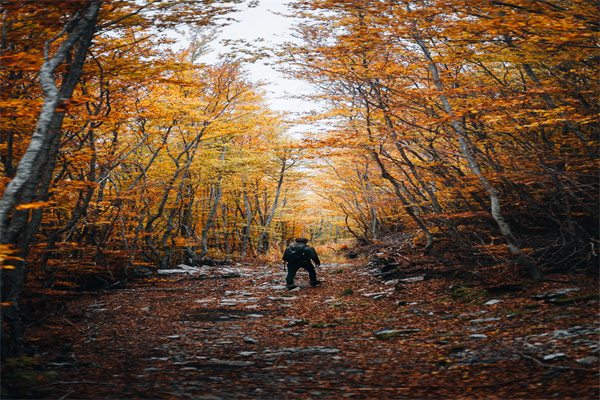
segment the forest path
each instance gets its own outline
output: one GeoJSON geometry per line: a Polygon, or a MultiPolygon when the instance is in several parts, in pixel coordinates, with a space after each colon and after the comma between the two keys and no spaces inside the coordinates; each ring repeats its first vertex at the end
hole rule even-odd
{"type": "Polygon", "coordinates": [[[289,293],[282,284],[285,273],[281,267],[243,265],[204,268],[204,276],[174,275],[121,289],[79,295],[63,310],[28,331],[38,345],[41,363],[53,379],[28,390],[28,398],[61,399],[466,399],[590,399],[598,397],[598,341],[597,298],[557,305],[541,299],[556,289],[572,289],[579,296],[597,293],[597,285],[588,279],[577,286],[572,283],[545,282],[518,292],[494,293],[464,286],[461,291],[449,291],[455,281],[441,275],[431,279],[393,286],[373,277],[369,270],[358,263],[324,265],[316,271],[324,285],[310,288],[306,272],[300,269],[296,281],[302,290],[289,293]]]}

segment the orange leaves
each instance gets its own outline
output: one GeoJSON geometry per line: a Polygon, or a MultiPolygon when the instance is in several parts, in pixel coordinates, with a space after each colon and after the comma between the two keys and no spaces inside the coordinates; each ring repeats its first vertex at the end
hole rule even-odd
{"type": "Polygon", "coordinates": [[[2,105],[2,110],[1,114],[3,119],[2,125],[5,126],[10,122],[5,119],[14,118],[35,118],[41,106],[41,101],[28,99],[14,98],[13,99],[3,96],[0,99],[0,105],[2,105]]]}
{"type": "Polygon", "coordinates": [[[21,204],[14,207],[18,210],[22,210],[35,209],[44,207],[48,207],[52,204],[48,202],[34,202],[36,203],[21,204]]]}
{"type": "MultiPolygon", "coordinates": [[[[559,280],[504,289],[513,280],[496,271],[479,279],[460,280],[462,275],[475,276],[481,269],[457,270],[458,262],[446,267],[425,264],[436,257],[405,249],[405,254],[415,265],[402,268],[409,276],[426,266],[433,276],[425,281],[403,285],[386,297],[376,300],[362,295],[392,288],[365,275],[365,262],[344,265],[344,275],[326,273],[326,283],[317,289],[305,288],[291,297],[270,285],[272,274],[264,275],[266,265],[244,265],[242,276],[223,280],[174,277],[127,284],[127,288],[103,291],[101,296],[68,296],[66,311],[48,315],[30,328],[40,354],[38,363],[62,368],[61,391],[77,398],[115,398],[131,392],[130,398],[152,398],[157,393],[172,393],[174,382],[183,375],[174,397],[198,397],[200,381],[210,382],[210,394],[233,398],[253,397],[290,399],[321,398],[375,398],[379,399],[424,398],[594,398],[597,393],[596,364],[583,365],[575,361],[594,352],[596,317],[592,302],[575,302],[569,311],[531,297],[565,286],[562,280],[586,293],[597,293],[596,280],[582,274],[560,275],[559,280]],[[552,364],[578,373],[558,379],[547,379],[548,365],[531,362],[560,351],[570,357],[552,364]],[[67,342],[79,362],[91,362],[86,370],[56,365],[54,350],[67,342]],[[385,327],[419,329],[422,333],[381,341],[374,340],[374,331],[385,327]],[[106,347],[127,348],[128,362],[123,362],[122,352],[106,352],[101,367],[91,364],[106,347]],[[448,295],[463,283],[467,293],[481,296],[455,298],[448,295]],[[358,294],[344,297],[342,304],[338,295],[350,281],[358,294]],[[81,385],[81,381],[99,383],[110,379],[111,385],[81,385]],[[307,321],[310,325],[291,326],[290,319],[307,321]],[[493,305],[483,304],[490,299],[502,300],[493,305]],[[225,305],[224,298],[239,300],[225,305]],[[233,380],[247,385],[230,385],[233,380]],[[134,385],[137,391],[127,392],[134,385]]],[[[306,275],[299,274],[298,281],[302,285],[306,275]]]]}
{"type": "MultiPolygon", "coordinates": [[[[7,263],[11,261],[23,261],[23,259],[19,257],[11,255],[19,252],[11,247],[13,246],[4,245],[0,245],[0,269],[14,269],[14,266],[7,263]]],[[[5,305],[7,304],[2,304],[5,305]]]]}
{"type": "MultiPolygon", "coordinates": [[[[352,158],[351,154],[378,154],[386,176],[396,179],[396,188],[385,190],[386,185],[378,181],[371,195],[375,201],[360,197],[358,187],[348,188],[343,201],[336,197],[338,207],[348,214],[353,201],[368,209],[367,205],[382,202],[392,189],[405,198],[403,203],[419,210],[427,221],[480,222],[489,221],[490,213],[481,182],[485,179],[502,190],[509,212],[521,221],[531,221],[528,211],[536,214],[549,204],[536,202],[556,198],[551,192],[555,175],[547,166],[563,161],[583,196],[598,197],[587,189],[599,187],[583,176],[589,173],[588,157],[598,152],[598,129],[588,124],[598,116],[591,104],[597,104],[600,93],[594,83],[598,72],[597,62],[591,70],[589,60],[596,59],[592,36],[598,37],[596,31],[597,8],[585,1],[577,1],[557,7],[545,2],[474,2],[437,0],[431,3],[365,1],[345,3],[331,1],[303,2],[298,7],[314,13],[314,19],[300,26],[305,42],[289,48],[294,69],[290,73],[315,85],[322,92],[314,97],[330,100],[330,128],[310,141],[318,155],[329,160],[332,169],[316,178],[338,189],[349,182],[354,171],[347,167],[362,164],[366,172],[367,159],[352,158]],[[420,37],[427,43],[429,55],[420,51],[415,40],[420,37]],[[466,149],[473,152],[475,158],[457,157],[466,149]],[[483,175],[467,172],[475,162],[483,175]],[[339,182],[330,184],[328,175],[336,175],[339,182]],[[431,65],[436,66],[438,76],[432,72],[431,65]],[[467,142],[459,146],[457,138],[467,142]]],[[[581,216],[567,210],[569,201],[559,205],[551,201],[561,215],[581,216]]],[[[394,218],[404,222],[406,207],[387,206],[397,211],[394,218]]],[[[357,220],[365,220],[368,213],[352,210],[357,220]]],[[[367,178],[376,183],[376,170],[367,178]]],[[[590,215],[597,222],[597,212],[590,215]]]]}

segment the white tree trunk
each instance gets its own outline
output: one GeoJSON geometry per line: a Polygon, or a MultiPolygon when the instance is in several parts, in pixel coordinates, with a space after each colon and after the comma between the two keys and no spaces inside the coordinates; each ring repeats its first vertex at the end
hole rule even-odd
{"type": "MultiPolygon", "coordinates": [[[[88,8],[82,18],[78,12],[71,20],[79,20],[75,28],[66,38],[54,55],[50,56],[49,52],[50,44],[66,33],[66,27],[54,38],[46,43],[44,54],[44,61],[39,73],[40,82],[45,98],[36,127],[27,150],[18,164],[15,177],[8,183],[0,201],[0,243],[6,244],[2,237],[8,230],[9,220],[8,216],[19,200],[21,192],[28,180],[35,176],[39,167],[36,163],[41,153],[52,139],[51,130],[54,121],[58,114],[57,107],[64,101],[69,99],[72,94],[72,90],[63,91],[59,90],[54,79],[55,70],[63,63],[66,57],[73,49],[75,44],[83,40],[82,46],[89,47],[101,4],[100,0],[90,1],[88,8]]],[[[82,71],[70,71],[72,75],[76,75],[75,80],[78,81],[82,71]]]]}
{"type": "Polygon", "coordinates": [[[57,155],[64,112],[58,110],[59,105],[72,97],[73,92],[81,76],[85,59],[95,31],[102,0],[89,0],[73,17],[57,35],[45,44],[44,61],[39,72],[40,82],[45,98],[39,117],[28,148],[17,166],[14,178],[8,183],[0,200],[0,244],[11,246],[19,251],[17,255],[22,259],[12,262],[14,269],[1,269],[1,299],[7,306],[3,307],[1,335],[3,357],[7,352],[17,357],[24,351],[24,327],[18,302],[26,274],[26,258],[29,248],[41,221],[39,213],[32,218],[28,210],[15,210],[17,205],[30,203],[40,199],[47,199],[49,186],[57,155]],[[55,71],[65,60],[71,54],[71,62],[59,90],[55,80],[55,71]],[[50,56],[50,44],[67,34],[67,26],[72,29],[54,54],[50,56]]]}

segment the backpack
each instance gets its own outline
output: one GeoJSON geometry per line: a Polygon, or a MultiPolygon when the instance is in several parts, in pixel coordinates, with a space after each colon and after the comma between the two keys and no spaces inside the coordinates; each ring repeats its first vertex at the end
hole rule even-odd
{"type": "Polygon", "coordinates": [[[282,257],[284,261],[290,262],[294,262],[309,261],[310,257],[307,246],[298,247],[294,245],[287,248],[284,253],[283,257],[282,257]]]}

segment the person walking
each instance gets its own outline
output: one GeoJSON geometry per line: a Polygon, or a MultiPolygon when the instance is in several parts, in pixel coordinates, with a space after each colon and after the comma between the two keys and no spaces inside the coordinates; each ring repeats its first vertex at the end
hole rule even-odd
{"type": "Polygon", "coordinates": [[[316,286],[322,283],[317,278],[315,267],[321,265],[316,250],[312,247],[307,245],[309,239],[303,238],[297,238],[294,245],[288,247],[285,251],[282,258],[287,264],[287,271],[286,282],[288,290],[293,290],[299,288],[294,283],[294,279],[297,272],[301,267],[308,272],[311,286],[316,286]],[[312,265],[314,261],[315,266],[312,265]]]}

